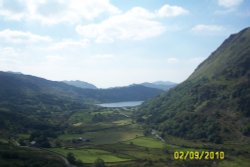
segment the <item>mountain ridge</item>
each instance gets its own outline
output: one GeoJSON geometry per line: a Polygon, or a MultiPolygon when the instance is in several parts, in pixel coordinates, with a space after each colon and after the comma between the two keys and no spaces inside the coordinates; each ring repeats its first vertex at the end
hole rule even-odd
{"type": "Polygon", "coordinates": [[[90,83],[84,81],[76,80],[69,80],[71,81],[63,80],[65,81],[61,81],[63,82],[69,85],[70,85],[81,88],[86,89],[98,89],[96,86],[90,83]]]}
{"type": "Polygon", "coordinates": [[[51,81],[38,77],[16,73],[2,72],[0,71],[0,125],[0,132],[5,131],[16,132],[21,133],[31,129],[35,130],[40,129],[47,129],[59,131],[57,126],[62,124],[68,116],[76,111],[86,111],[87,107],[89,109],[97,107],[95,104],[99,103],[127,101],[142,101],[157,95],[163,91],[159,90],[138,85],[130,87],[117,88],[113,89],[84,89],[69,85],[65,83],[57,81],[51,81]],[[52,120],[55,122],[48,122],[48,120],[52,120]]]}
{"type": "Polygon", "coordinates": [[[0,72],[0,79],[1,83],[0,92],[3,93],[8,94],[8,91],[13,93],[17,92],[18,93],[25,93],[29,96],[39,94],[53,95],[66,96],[70,98],[71,100],[84,101],[85,98],[88,102],[90,100],[102,102],[112,102],[126,100],[132,101],[135,100],[144,100],[158,94],[163,91],[157,89],[145,87],[146,86],[136,85],[116,88],[104,89],[84,89],[73,86],[62,82],[56,81],[52,81],[31,75],[27,75],[16,73],[0,72]],[[109,99],[110,101],[105,100],[109,99]],[[129,93],[125,92],[128,91],[129,93]],[[144,93],[141,92],[144,91],[144,93]]]}
{"type": "Polygon", "coordinates": [[[192,139],[198,139],[211,142],[220,143],[229,140],[234,140],[236,135],[242,141],[250,135],[250,126],[249,122],[250,110],[249,112],[250,104],[250,82],[249,78],[250,74],[250,28],[247,28],[231,36],[223,42],[221,46],[209,56],[210,57],[200,64],[187,80],[167,92],[160,95],[142,104],[138,117],[144,117],[144,120],[140,119],[140,120],[156,128],[161,131],[164,138],[167,134],[192,139]]]}

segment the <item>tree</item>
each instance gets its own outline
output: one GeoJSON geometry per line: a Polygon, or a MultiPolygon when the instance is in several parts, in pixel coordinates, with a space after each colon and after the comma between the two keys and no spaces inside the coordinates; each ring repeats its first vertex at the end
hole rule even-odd
{"type": "Polygon", "coordinates": [[[68,163],[75,164],[76,163],[76,159],[73,153],[72,154],[71,152],[67,154],[67,160],[70,162],[68,163]]]}
{"type": "Polygon", "coordinates": [[[49,141],[47,137],[43,136],[39,136],[41,137],[36,138],[36,145],[39,147],[50,148],[51,146],[49,141]]]}
{"type": "Polygon", "coordinates": [[[95,161],[95,167],[105,167],[105,163],[101,158],[97,158],[95,161]]]}
{"type": "Polygon", "coordinates": [[[76,160],[75,164],[73,165],[76,165],[78,167],[85,167],[84,163],[80,160],[76,160]]]}

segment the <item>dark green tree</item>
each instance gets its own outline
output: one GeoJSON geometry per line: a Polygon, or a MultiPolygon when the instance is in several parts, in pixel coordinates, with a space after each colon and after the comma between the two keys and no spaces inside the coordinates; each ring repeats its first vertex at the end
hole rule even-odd
{"type": "Polygon", "coordinates": [[[76,159],[73,153],[72,154],[71,152],[67,154],[67,160],[70,162],[68,163],[75,164],[76,163],[76,159]]]}
{"type": "Polygon", "coordinates": [[[85,164],[80,160],[76,160],[75,164],[73,165],[76,165],[78,167],[85,167],[85,164]]]}
{"type": "Polygon", "coordinates": [[[105,163],[103,159],[99,158],[98,157],[95,161],[95,167],[105,167],[105,163]]]}

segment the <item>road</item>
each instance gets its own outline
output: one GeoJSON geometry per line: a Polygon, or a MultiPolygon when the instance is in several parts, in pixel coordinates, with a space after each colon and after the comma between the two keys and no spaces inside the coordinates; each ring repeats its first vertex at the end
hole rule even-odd
{"type": "Polygon", "coordinates": [[[152,129],[151,134],[155,136],[155,137],[163,142],[165,142],[165,141],[162,137],[158,135],[156,130],[152,129]]]}

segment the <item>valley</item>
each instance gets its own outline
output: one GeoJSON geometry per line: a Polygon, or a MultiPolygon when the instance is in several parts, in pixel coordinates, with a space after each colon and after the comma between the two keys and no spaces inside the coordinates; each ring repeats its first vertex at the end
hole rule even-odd
{"type": "Polygon", "coordinates": [[[249,167],[250,161],[250,74],[250,28],[245,28],[237,34],[233,34],[228,38],[203,62],[197,68],[185,81],[177,85],[171,82],[158,82],[127,85],[129,86],[99,89],[93,85],[82,81],[71,81],[67,82],[53,81],[31,75],[9,72],[0,72],[0,167],[102,167],[106,166],[117,167],[224,167],[249,167]]]}
{"type": "Polygon", "coordinates": [[[250,21],[250,0],[143,0],[0,0],[0,167],[250,167],[250,21]]]}
{"type": "MultiPolygon", "coordinates": [[[[25,133],[19,134],[15,133],[10,137],[1,138],[1,149],[4,145],[6,147],[4,143],[12,143],[12,147],[16,147],[20,149],[31,149],[35,154],[44,154],[49,153],[57,159],[60,159],[61,156],[67,158],[68,153],[73,153],[77,166],[95,166],[96,159],[99,158],[103,160],[106,166],[161,166],[215,166],[221,167],[230,165],[235,166],[247,166],[250,162],[248,158],[250,154],[250,147],[239,143],[232,143],[216,144],[184,139],[172,136],[165,136],[165,142],[156,137],[155,134],[159,134],[159,132],[151,133],[152,129],[143,124],[136,122],[136,113],[139,107],[108,108],[102,107],[95,107],[91,109],[76,111],[67,117],[66,124],[61,124],[63,130],[56,136],[50,136],[47,134],[46,140],[48,139],[50,145],[44,146],[40,146],[41,143],[37,143],[32,145],[32,141],[43,142],[37,139],[42,136],[32,137],[35,134],[25,133]],[[174,160],[173,156],[175,151],[225,151],[225,160],[174,160]],[[124,116],[125,114],[129,117],[124,116]]],[[[8,157],[13,161],[15,161],[15,157],[8,157]]],[[[42,134],[46,136],[45,132],[42,134]]],[[[4,161],[2,158],[0,162],[4,161]]]]}

